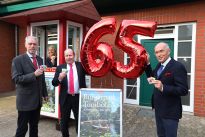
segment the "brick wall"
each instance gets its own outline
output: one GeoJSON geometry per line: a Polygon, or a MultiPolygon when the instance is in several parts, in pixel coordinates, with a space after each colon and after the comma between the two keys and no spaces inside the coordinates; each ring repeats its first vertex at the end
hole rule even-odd
{"type": "Polygon", "coordinates": [[[14,90],[14,85],[11,79],[11,62],[13,58],[15,55],[15,38],[14,36],[15,28],[13,25],[0,21],[0,92],[5,92],[9,91],[14,90]]]}
{"type": "MultiPolygon", "coordinates": [[[[117,20],[118,26],[123,19],[134,19],[141,20],[156,21],[160,24],[173,24],[187,22],[197,22],[197,26],[196,47],[196,55],[195,78],[194,101],[194,114],[200,116],[205,116],[205,67],[203,67],[205,60],[204,56],[205,50],[205,7],[205,1],[199,1],[195,2],[168,6],[161,7],[146,9],[136,10],[124,12],[113,13],[109,15],[103,15],[103,17],[111,17],[115,16],[117,20]]],[[[123,89],[123,79],[119,78],[115,76],[110,72],[103,77],[99,78],[92,78],[92,87],[100,88],[118,88],[123,89]]],[[[26,35],[26,27],[20,27],[19,32],[19,53],[24,53],[25,51],[24,43],[24,39],[26,35]]],[[[116,46],[112,46],[115,54],[115,60],[123,62],[124,58],[123,56],[123,52],[119,50],[116,46]]],[[[104,41],[109,42],[109,44],[114,45],[115,35],[110,35],[102,38],[101,40],[104,41]]],[[[1,22],[0,28],[4,28],[3,27],[1,22]]],[[[1,37],[3,34],[1,30],[0,35],[1,37]]],[[[11,35],[12,33],[8,33],[11,35]]]]}
{"type": "Polygon", "coordinates": [[[19,46],[19,50],[18,48],[19,52],[19,54],[22,54],[26,52],[25,43],[25,38],[27,35],[27,26],[19,26],[19,44],[18,42],[19,46]]]}
{"type": "MultiPolygon", "coordinates": [[[[157,21],[159,25],[160,24],[173,24],[187,22],[195,22],[197,23],[196,38],[196,51],[195,65],[196,63],[195,70],[195,79],[194,100],[194,114],[200,116],[205,116],[205,66],[204,68],[205,60],[205,7],[205,1],[197,1],[195,2],[187,3],[169,6],[160,7],[147,9],[135,10],[115,13],[103,15],[102,14],[103,18],[108,17],[115,17],[119,25],[123,19],[133,19],[140,20],[157,21]]],[[[123,60],[123,53],[121,53],[118,50],[114,52],[120,55],[115,56],[119,58],[119,60],[123,60]]],[[[120,84],[123,85],[123,80],[117,79],[118,80],[113,80],[118,83],[116,83],[117,87],[121,87],[120,84]]],[[[112,42],[115,39],[107,39],[106,41],[112,42]]],[[[107,79],[109,79],[109,76],[107,76],[107,79]]],[[[92,81],[96,82],[95,80],[92,81]]]]}

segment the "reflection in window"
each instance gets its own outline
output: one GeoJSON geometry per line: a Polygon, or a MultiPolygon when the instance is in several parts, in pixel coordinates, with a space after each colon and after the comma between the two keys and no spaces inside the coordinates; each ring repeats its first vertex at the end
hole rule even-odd
{"type": "Polygon", "coordinates": [[[126,97],[130,99],[136,99],[137,98],[136,95],[136,87],[131,87],[127,86],[126,92],[127,91],[126,97]]]}
{"type": "Polygon", "coordinates": [[[80,60],[80,33],[81,35],[80,31],[80,27],[75,26],[71,25],[69,25],[68,28],[68,48],[72,48],[74,50],[75,54],[75,60],[78,61],[80,60]]]}
{"type": "Polygon", "coordinates": [[[49,25],[45,25],[33,26],[32,29],[32,35],[38,37],[39,42],[39,46],[38,55],[42,57],[44,61],[44,64],[48,66],[46,67],[56,67],[57,65],[57,55],[58,39],[57,24],[51,24],[49,25]]]}

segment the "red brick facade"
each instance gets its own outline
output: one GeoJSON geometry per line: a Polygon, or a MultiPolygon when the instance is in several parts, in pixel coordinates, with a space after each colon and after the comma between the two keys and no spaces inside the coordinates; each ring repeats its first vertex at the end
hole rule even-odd
{"type": "MultiPolygon", "coordinates": [[[[195,68],[195,75],[194,104],[194,114],[198,116],[205,116],[205,66],[204,68],[205,60],[205,7],[205,1],[197,1],[199,2],[195,2],[175,5],[146,9],[137,10],[122,12],[115,13],[103,15],[103,18],[111,17],[115,17],[117,21],[119,26],[123,19],[133,19],[140,20],[157,21],[159,25],[160,24],[172,24],[188,22],[196,22],[196,39],[195,68]]],[[[118,78],[113,78],[114,83],[117,83],[113,85],[115,85],[119,88],[121,88],[123,84],[123,80],[117,79],[118,78]]],[[[121,52],[115,50],[115,57],[120,58],[119,60],[123,59],[123,53],[119,53],[121,52]],[[116,53],[118,54],[120,55],[116,55],[116,53]]],[[[111,42],[115,39],[110,37],[105,40],[111,42]]],[[[100,81],[106,81],[104,80],[99,80],[96,82],[96,80],[92,80],[94,86],[94,82],[99,84],[100,81]]],[[[111,76],[107,74],[107,78],[103,78],[109,80],[111,76]]]]}
{"type": "MultiPolygon", "coordinates": [[[[196,32],[195,67],[195,80],[194,85],[195,83],[194,96],[194,115],[201,116],[205,116],[205,68],[203,64],[205,64],[205,5],[205,1],[198,1],[196,2],[188,3],[169,6],[159,7],[147,9],[135,10],[123,12],[114,13],[107,15],[103,15],[103,17],[115,17],[117,21],[117,28],[118,28],[123,19],[132,19],[141,20],[156,21],[160,24],[172,24],[188,22],[196,22],[196,32]]],[[[15,89],[11,81],[11,77],[10,73],[11,63],[12,58],[15,56],[14,35],[14,26],[8,24],[0,21],[0,36],[1,40],[0,45],[0,53],[1,58],[0,63],[1,64],[0,71],[1,76],[0,79],[0,92],[12,90],[15,89]]],[[[92,88],[118,88],[123,89],[123,79],[119,78],[115,76],[110,72],[106,76],[99,78],[92,78],[92,88]]],[[[123,52],[114,45],[115,35],[107,35],[100,40],[104,41],[109,42],[109,44],[113,45],[114,55],[115,60],[122,62],[124,62],[123,52]]],[[[19,41],[19,52],[20,54],[25,52],[24,39],[27,33],[27,27],[19,27],[19,33],[18,31],[19,41]]]]}
{"type": "Polygon", "coordinates": [[[4,22],[0,21],[0,93],[3,92],[14,90],[14,85],[11,79],[11,63],[12,59],[15,55],[15,28],[14,26],[4,22]]]}

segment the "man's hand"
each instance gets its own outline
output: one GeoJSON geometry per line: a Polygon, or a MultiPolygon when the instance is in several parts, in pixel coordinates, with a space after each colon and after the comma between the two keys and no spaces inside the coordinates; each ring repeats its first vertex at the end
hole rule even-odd
{"type": "Polygon", "coordinates": [[[42,67],[41,67],[37,69],[34,73],[36,77],[37,77],[43,74],[44,70],[42,67]]]}
{"type": "Polygon", "coordinates": [[[155,79],[154,77],[150,77],[148,78],[147,79],[147,80],[149,84],[154,84],[152,83],[156,80],[155,79]]]}
{"type": "Polygon", "coordinates": [[[163,91],[163,85],[161,81],[160,80],[156,80],[154,77],[150,77],[148,78],[147,79],[147,80],[149,84],[153,84],[155,87],[156,88],[160,90],[162,93],[163,91]]]}
{"type": "Polygon", "coordinates": [[[56,56],[51,56],[51,61],[53,65],[55,62],[55,60],[56,56]]]}
{"type": "Polygon", "coordinates": [[[156,88],[162,92],[163,92],[163,85],[161,81],[159,80],[155,80],[151,83],[154,84],[155,88],[156,88]]]}
{"type": "Polygon", "coordinates": [[[65,76],[66,78],[67,73],[65,72],[61,72],[59,75],[58,80],[61,81],[62,81],[65,76]]]}

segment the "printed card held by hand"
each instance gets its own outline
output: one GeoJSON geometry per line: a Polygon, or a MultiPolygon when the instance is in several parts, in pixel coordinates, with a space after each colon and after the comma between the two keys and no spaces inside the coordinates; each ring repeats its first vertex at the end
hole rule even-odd
{"type": "Polygon", "coordinates": [[[154,77],[151,77],[147,78],[149,84],[154,84],[156,80],[154,77]]]}
{"type": "Polygon", "coordinates": [[[69,71],[66,69],[62,69],[62,73],[63,72],[67,73],[69,71]]]}

